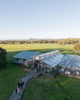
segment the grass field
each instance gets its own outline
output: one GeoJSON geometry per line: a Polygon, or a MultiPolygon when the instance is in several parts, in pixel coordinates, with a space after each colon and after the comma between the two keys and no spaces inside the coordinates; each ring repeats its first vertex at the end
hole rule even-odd
{"type": "Polygon", "coordinates": [[[35,79],[31,79],[28,84],[25,90],[25,92],[24,92],[21,100],[80,100],[80,80],[76,79],[63,76],[59,75],[56,76],[58,77],[53,78],[55,79],[44,77],[46,76],[41,76],[35,79]]]}
{"type": "MultiPolygon", "coordinates": [[[[80,92],[80,80],[78,79],[71,78],[59,75],[54,79],[48,78],[44,76],[41,76],[35,79],[31,79],[28,83],[24,93],[23,94],[22,99],[20,100],[80,100],[80,96],[79,98],[80,92]],[[66,99],[67,98],[69,99],[66,99]]],[[[7,69],[3,70],[0,70],[0,100],[8,100],[10,96],[17,84],[20,79],[21,78],[26,75],[27,71],[26,73],[21,66],[17,65],[13,65],[11,60],[12,56],[16,54],[16,53],[21,51],[24,50],[30,50],[42,52],[47,52],[59,49],[62,54],[73,54],[74,56],[75,52],[73,50],[73,45],[66,45],[50,44],[21,44],[23,45],[18,44],[14,45],[8,44],[0,44],[0,48],[1,47],[7,50],[7,55],[8,65],[7,69]]]]}
{"type": "Polygon", "coordinates": [[[0,44],[0,47],[2,47],[8,51],[6,52],[13,52],[25,50],[30,50],[44,52],[49,52],[54,50],[58,50],[56,49],[61,50],[59,51],[63,54],[70,54],[74,55],[75,53],[73,50],[73,45],[65,45],[51,44],[0,44]]]}

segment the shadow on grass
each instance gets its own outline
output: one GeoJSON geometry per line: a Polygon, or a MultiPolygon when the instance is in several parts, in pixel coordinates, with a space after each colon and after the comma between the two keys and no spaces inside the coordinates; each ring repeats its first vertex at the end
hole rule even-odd
{"type": "MultiPolygon", "coordinates": [[[[75,52],[72,50],[68,49],[68,50],[61,48],[55,48],[51,49],[39,49],[33,50],[35,49],[31,50],[27,50],[30,51],[32,51],[44,53],[53,51],[58,50],[59,50],[61,54],[66,54],[75,55],[75,52]]],[[[9,63],[12,61],[12,56],[16,55],[18,53],[22,51],[15,51],[17,52],[14,51],[12,52],[7,52],[7,59],[9,63]]]]}
{"type": "Polygon", "coordinates": [[[52,49],[42,49],[32,50],[28,50],[31,51],[40,52],[44,53],[53,51],[58,50],[59,50],[61,54],[66,54],[75,55],[75,52],[73,50],[69,49],[68,50],[61,48],[56,48],[52,49]]]}

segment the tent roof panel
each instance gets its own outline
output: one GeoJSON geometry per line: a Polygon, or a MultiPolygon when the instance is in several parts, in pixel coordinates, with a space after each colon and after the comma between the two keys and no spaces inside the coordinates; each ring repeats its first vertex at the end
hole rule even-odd
{"type": "Polygon", "coordinates": [[[24,59],[32,53],[31,51],[29,52],[25,52],[25,54],[20,56],[19,58],[24,59]]]}
{"type": "Polygon", "coordinates": [[[64,55],[60,54],[55,54],[57,55],[53,55],[49,57],[41,59],[41,61],[42,61],[47,64],[53,67],[54,67],[59,64],[60,61],[64,55]]]}
{"type": "Polygon", "coordinates": [[[39,52],[27,51],[23,51],[19,53],[12,57],[15,58],[26,59],[26,61],[28,57],[29,60],[33,58],[33,56],[35,56],[41,52],[39,52]]]}
{"type": "Polygon", "coordinates": [[[59,50],[55,50],[57,51],[47,52],[49,53],[40,54],[38,55],[40,58],[41,59],[51,56],[57,53],[59,53],[59,50]]]}
{"type": "Polygon", "coordinates": [[[67,66],[71,67],[80,68],[80,56],[70,55],[64,55],[64,56],[60,62],[59,65],[61,65],[67,67],[67,66]]]}
{"type": "Polygon", "coordinates": [[[14,56],[13,57],[13,58],[17,58],[26,53],[24,52],[26,51],[23,51],[19,53],[14,56]]]}
{"type": "Polygon", "coordinates": [[[31,54],[31,55],[26,57],[25,59],[28,60],[33,59],[33,55],[34,56],[39,54],[39,52],[34,52],[32,53],[31,54]]]}

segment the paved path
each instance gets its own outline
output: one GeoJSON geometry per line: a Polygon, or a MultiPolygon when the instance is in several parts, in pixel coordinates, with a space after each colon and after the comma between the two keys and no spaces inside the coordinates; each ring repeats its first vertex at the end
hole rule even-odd
{"type": "MultiPolygon", "coordinates": [[[[38,73],[34,73],[34,71],[31,71],[27,74],[28,75],[20,80],[24,81],[24,86],[23,84],[22,90],[20,87],[19,91],[20,92],[16,94],[15,89],[9,99],[10,100],[20,100],[22,95],[27,83],[30,79],[34,77],[34,78],[38,77],[41,73],[42,72],[38,73]]],[[[17,85],[16,89],[18,87],[17,85]]]]}

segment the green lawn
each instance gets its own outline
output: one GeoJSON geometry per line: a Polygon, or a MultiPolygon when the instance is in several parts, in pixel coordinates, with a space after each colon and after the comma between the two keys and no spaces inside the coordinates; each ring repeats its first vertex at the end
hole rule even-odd
{"type": "MultiPolygon", "coordinates": [[[[59,75],[54,79],[45,77],[46,76],[41,76],[35,79],[31,79],[28,83],[24,93],[23,94],[22,99],[20,100],[80,100],[79,98],[80,98],[79,96],[80,92],[80,80],[78,79],[71,78],[59,75]],[[70,99],[66,99],[67,96],[70,99]]],[[[30,50],[42,52],[47,52],[55,50],[60,50],[60,53],[65,54],[73,54],[74,56],[75,52],[73,50],[73,45],[66,45],[50,44],[21,44],[23,45],[18,44],[12,45],[14,44],[0,44],[0,48],[1,47],[7,50],[7,54],[8,66],[6,70],[0,70],[0,100],[8,100],[10,96],[17,84],[20,79],[25,76],[27,72],[25,72],[21,66],[17,65],[13,65],[11,60],[12,56],[16,54],[16,53],[21,51],[24,50],[30,50]]]]}
{"type": "Polygon", "coordinates": [[[2,47],[8,51],[6,52],[13,52],[25,50],[30,50],[44,52],[49,52],[54,50],[58,50],[56,49],[61,50],[59,51],[63,54],[70,54],[74,55],[75,53],[73,50],[73,45],[66,45],[52,44],[0,44],[0,47],[2,47]]]}
{"type": "Polygon", "coordinates": [[[15,87],[16,89],[17,84],[20,80],[21,78],[25,76],[27,72],[24,71],[22,66],[17,65],[13,65],[11,60],[12,56],[16,53],[8,53],[7,56],[8,60],[7,58],[8,61],[8,65],[7,69],[3,70],[0,70],[0,100],[8,100],[10,96],[14,89],[15,87]]]}
{"type": "Polygon", "coordinates": [[[24,93],[23,94],[22,99],[20,100],[80,100],[80,81],[79,79],[71,78],[59,75],[57,75],[54,79],[45,77],[46,76],[41,76],[35,79],[31,79],[28,83],[24,93]]]}

